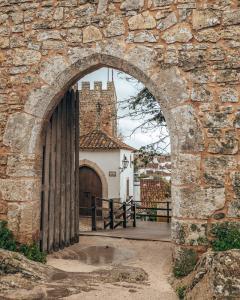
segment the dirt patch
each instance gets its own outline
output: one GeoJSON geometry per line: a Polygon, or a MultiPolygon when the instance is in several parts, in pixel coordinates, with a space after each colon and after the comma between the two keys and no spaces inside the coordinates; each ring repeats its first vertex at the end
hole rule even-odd
{"type": "Polygon", "coordinates": [[[30,299],[60,299],[77,300],[81,298],[85,300],[98,299],[110,300],[127,298],[131,299],[143,299],[156,300],[161,299],[172,300],[176,300],[177,298],[167,280],[167,276],[171,267],[171,247],[165,243],[155,242],[150,242],[119,240],[109,238],[83,237],[79,245],[75,245],[53,254],[48,257],[48,265],[37,264],[30,262],[29,266],[24,257],[24,273],[21,272],[21,268],[14,274],[3,274],[0,278],[0,299],[30,299]],[[66,272],[68,262],[71,262],[70,266],[66,272]],[[30,269],[34,271],[34,275],[32,278],[30,269]],[[38,276],[38,265],[41,276],[38,276]],[[88,271],[90,267],[94,270],[88,271]],[[87,256],[82,256],[83,252],[87,256]],[[93,258],[97,255],[97,259],[93,258]]]}

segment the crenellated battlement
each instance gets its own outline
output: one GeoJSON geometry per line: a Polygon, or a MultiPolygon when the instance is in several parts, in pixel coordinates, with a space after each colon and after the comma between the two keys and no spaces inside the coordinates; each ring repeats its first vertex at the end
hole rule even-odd
{"type": "Polygon", "coordinates": [[[79,87],[80,103],[80,135],[84,135],[97,128],[104,130],[107,133],[112,136],[117,136],[117,121],[116,117],[117,113],[116,106],[117,102],[115,89],[114,82],[107,82],[106,88],[103,88],[103,85],[101,81],[95,81],[92,89],[90,82],[83,81],[79,87]]]}
{"type": "Polygon", "coordinates": [[[85,93],[87,91],[91,92],[98,91],[108,91],[115,92],[115,88],[114,83],[113,81],[108,81],[107,84],[106,88],[103,88],[103,85],[101,81],[94,81],[93,86],[93,88],[91,88],[91,85],[89,81],[82,81],[80,85],[79,90],[83,91],[84,89],[85,93]]]}

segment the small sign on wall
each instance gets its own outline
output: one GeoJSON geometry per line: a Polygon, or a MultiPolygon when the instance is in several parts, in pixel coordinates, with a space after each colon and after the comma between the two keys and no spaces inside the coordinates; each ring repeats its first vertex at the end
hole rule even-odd
{"type": "Polygon", "coordinates": [[[109,171],[109,177],[116,177],[116,171],[109,171]]]}

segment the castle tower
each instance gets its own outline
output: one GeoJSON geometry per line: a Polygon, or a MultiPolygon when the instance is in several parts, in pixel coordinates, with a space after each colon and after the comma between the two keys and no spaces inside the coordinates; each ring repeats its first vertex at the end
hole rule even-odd
{"type": "Polygon", "coordinates": [[[94,82],[94,89],[90,89],[90,82],[82,82],[82,86],[79,91],[80,103],[80,136],[84,135],[94,130],[99,129],[105,131],[109,135],[115,137],[117,136],[117,108],[116,110],[117,101],[115,87],[113,82],[107,82],[107,89],[102,89],[102,82],[94,82]]]}

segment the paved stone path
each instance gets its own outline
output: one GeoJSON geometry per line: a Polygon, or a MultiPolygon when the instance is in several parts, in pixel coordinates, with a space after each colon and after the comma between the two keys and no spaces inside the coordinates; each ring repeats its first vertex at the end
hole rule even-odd
{"type": "Polygon", "coordinates": [[[133,228],[134,227],[129,227],[125,229],[121,228],[118,228],[114,230],[102,230],[94,232],[81,232],[80,235],[85,236],[100,236],[120,238],[130,239],[137,240],[160,241],[167,242],[171,241],[171,224],[169,223],[152,222],[144,221],[138,221],[137,223],[137,227],[133,228]]]}

